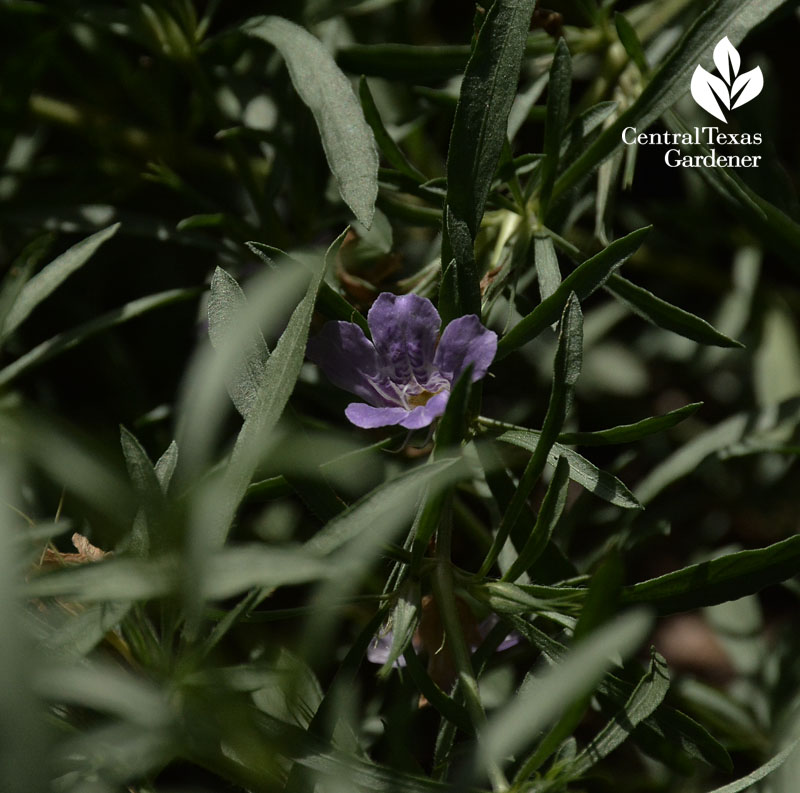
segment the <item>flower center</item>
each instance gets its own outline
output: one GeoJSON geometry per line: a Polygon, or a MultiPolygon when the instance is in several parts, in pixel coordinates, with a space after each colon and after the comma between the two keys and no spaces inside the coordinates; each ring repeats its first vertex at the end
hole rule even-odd
{"type": "Polygon", "coordinates": [[[433,392],[425,390],[417,394],[409,395],[407,397],[408,404],[412,407],[416,407],[426,405],[429,400],[439,392],[433,392]]]}

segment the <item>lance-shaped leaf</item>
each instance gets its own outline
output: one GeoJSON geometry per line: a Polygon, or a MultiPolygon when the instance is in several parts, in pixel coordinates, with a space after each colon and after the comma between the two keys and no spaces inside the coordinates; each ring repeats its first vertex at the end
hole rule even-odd
{"type": "Polygon", "coordinates": [[[118,231],[119,222],[92,235],[73,246],[45,267],[22,287],[15,302],[10,308],[0,331],[0,342],[17,329],[35,308],[52,293],[68,278],[87,262],[100,247],[118,231]]]}
{"type": "Polygon", "coordinates": [[[461,314],[480,313],[479,275],[474,255],[474,242],[497,165],[505,141],[508,117],[514,98],[535,0],[497,0],[488,11],[465,71],[453,125],[448,155],[445,225],[442,244],[442,282],[439,307],[445,324],[461,314]]]}
{"type": "Polygon", "coordinates": [[[319,40],[302,28],[288,20],[275,16],[266,16],[250,20],[242,28],[249,35],[265,40],[277,48],[285,59],[292,83],[299,96],[311,111],[317,124],[328,163],[337,181],[342,198],[365,227],[371,226],[378,189],[378,158],[373,134],[347,78],[319,40]]]}
{"type": "Polygon", "coordinates": [[[238,357],[238,365],[228,385],[228,391],[234,404],[241,415],[246,418],[255,400],[265,372],[269,351],[259,328],[255,326],[243,345],[240,333],[234,334],[239,349],[230,349],[229,330],[244,321],[253,321],[252,313],[245,311],[246,298],[236,280],[218,266],[211,281],[208,309],[209,336],[213,346],[221,354],[238,357]]]}

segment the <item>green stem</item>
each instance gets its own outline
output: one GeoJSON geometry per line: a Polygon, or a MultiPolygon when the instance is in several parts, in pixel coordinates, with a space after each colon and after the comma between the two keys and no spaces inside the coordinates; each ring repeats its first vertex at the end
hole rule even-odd
{"type": "MultiPolygon", "coordinates": [[[[432,586],[436,604],[441,618],[446,640],[455,663],[460,688],[463,694],[467,710],[478,735],[486,720],[471,660],[469,648],[465,638],[456,602],[451,555],[452,520],[447,509],[438,528],[436,547],[436,565],[432,579],[432,586]]],[[[493,761],[489,764],[488,773],[494,791],[503,791],[508,789],[508,781],[499,766],[493,761]]]]}

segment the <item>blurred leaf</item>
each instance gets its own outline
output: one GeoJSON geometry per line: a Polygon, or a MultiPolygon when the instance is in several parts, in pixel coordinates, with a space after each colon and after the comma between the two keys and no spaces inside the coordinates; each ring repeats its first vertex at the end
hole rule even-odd
{"type": "Polygon", "coordinates": [[[781,582],[797,574],[800,569],[800,536],[794,536],[760,549],[730,553],[708,561],[692,565],[665,575],[626,587],[622,594],[622,604],[646,604],[656,609],[659,614],[668,614],[713,605],[753,594],[768,586],[781,582]]]}
{"type": "Polygon", "coordinates": [[[350,543],[366,531],[373,530],[378,526],[382,527],[399,525],[412,514],[416,500],[425,485],[446,472],[448,476],[439,478],[440,487],[448,480],[453,480],[458,474],[458,459],[450,459],[421,466],[400,475],[376,488],[330,522],[306,543],[306,548],[316,553],[329,553],[350,543]]]}
{"type": "Polygon", "coordinates": [[[166,291],[135,300],[86,322],[72,329],[61,333],[43,342],[0,370],[0,387],[7,385],[23,374],[56,356],[111,328],[129,321],[157,309],[196,297],[201,290],[194,288],[186,288],[166,291]]]}
{"type": "MultiPolygon", "coordinates": [[[[151,560],[120,558],[81,565],[38,576],[27,583],[25,593],[27,597],[51,597],[68,598],[82,602],[150,600],[173,594],[180,585],[180,566],[178,558],[162,556],[151,560]]],[[[274,587],[306,583],[334,575],[338,571],[323,558],[299,549],[251,544],[225,548],[209,559],[207,577],[199,583],[203,596],[210,599],[228,598],[254,587],[274,587]]]]}
{"type": "Polygon", "coordinates": [[[221,268],[217,266],[211,281],[208,305],[208,330],[211,343],[220,354],[239,357],[240,361],[228,387],[233,402],[240,414],[246,418],[255,401],[265,374],[269,351],[260,329],[255,326],[251,337],[242,346],[237,332],[236,349],[232,349],[228,339],[230,327],[254,319],[244,308],[247,299],[235,279],[221,268]]]}
{"type": "Polygon", "coordinates": [[[507,333],[498,344],[497,359],[499,360],[537,336],[549,325],[555,322],[573,291],[579,300],[583,300],[604,284],[611,274],[637,251],[651,227],[644,227],[614,242],[602,251],[584,262],[564,279],[554,293],[542,302],[507,333]]]}
{"type": "MultiPolygon", "coordinates": [[[[611,474],[598,468],[578,453],[558,443],[554,443],[547,457],[548,464],[555,467],[560,456],[566,457],[570,466],[570,478],[600,498],[627,509],[641,509],[641,504],[622,482],[611,474]]],[[[532,452],[536,449],[540,436],[539,431],[517,428],[505,432],[498,436],[498,440],[518,446],[532,452]]]]}
{"type": "Polygon", "coordinates": [[[136,555],[147,556],[150,549],[163,544],[163,537],[160,536],[166,503],[161,483],[147,454],[135,436],[121,425],[120,430],[121,444],[128,472],[141,504],[141,511],[136,517],[133,530],[130,538],[131,548],[136,555]]]}
{"type": "Polygon", "coordinates": [[[201,530],[209,549],[223,544],[240,503],[243,499],[257,467],[267,440],[277,424],[292,393],[304,359],[309,328],[317,296],[328,261],[335,255],[343,240],[344,233],[334,242],[323,260],[314,262],[316,269],[311,275],[304,296],[293,312],[287,325],[265,367],[264,374],[255,399],[239,433],[228,465],[218,485],[207,496],[212,502],[206,505],[210,511],[201,530]]]}
{"type": "Polygon", "coordinates": [[[773,405],[800,395],[800,344],[798,340],[796,319],[782,302],[774,301],[765,312],[761,341],[755,353],[753,364],[753,380],[757,403],[761,406],[773,405]]]}
{"type": "Polygon", "coordinates": [[[704,320],[667,302],[618,275],[614,274],[609,279],[605,287],[610,292],[617,297],[635,313],[654,325],[676,333],[681,336],[704,344],[722,347],[744,347],[741,343],[722,334],[704,320]]]}
{"type": "Polygon", "coordinates": [[[374,138],[348,80],[335,63],[320,41],[302,28],[285,19],[273,15],[251,19],[241,27],[249,35],[265,40],[277,48],[285,59],[295,90],[314,115],[329,165],[338,183],[342,197],[358,219],[367,227],[371,225],[378,189],[377,175],[378,161],[374,138]]]}
{"type": "Polygon", "coordinates": [[[447,194],[442,246],[442,274],[439,307],[445,325],[462,314],[480,314],[480,276],[475,259],[474,243],[484,211],[485,204],[506,138],[508,115],[515,96],[527,36],[535,0],[508,0],[495,3],[488,9],[465,70],[452,129],[447,162],[447,194]]]}
{"type": "Polygon", "coordinates": [[[647,60],[642,45],[635,30],[631,24],[623,14],[618,12],[614,14],[614,21],[618,37],[630,59],[634,62],[642,75],[647,75],[649,71],[647,60]]]}
{"type": "Polygon", "coordinates": [[[699,402],[689,404],[660,416],[650,417],[632,424],[622,425],[604,430],[585,432],[562,433],[558,438],[561,443],[587,446],[636,442],[642,438],[654,434],[662,432],[678,424],[696,412],[703,403],[699,402]]]}
{"type": "Polygon", "coordinates": [[[88,261],[104,242],[111,238],[120,227],[117,223],[85,239],[73,246],[54,260],[29,280],[20,290],[16,300],[9,309],[0,332],[0,344],[18,328],[35,308],[50,295],[68,278],[88,261]]]}
{"type": "Polygon", "coordinates": [[[635,651],[648,633],[652,621],[644,612],[631,612],[599,629],[574,648],[558,666],[538,676],[520,690],[512,701],[492,716],[483,732],[483,740],[479,750],[478,767],[482,771],[491,760],[501,762],[533,740],[544,727],[573,702],[594,690],[602,678],[614,663],[611,657],[619,654],[624,658],[635,651]]]}
{"type": "Polygon", "coordinates": [[[621,745],[630,735],[637,725],[647,718],[661,705],[668,690],[670,681],[669,672],[666,662],[659,654],[653,651],[648,671],[635,688],[622,711],[594,738],[578,756],[567,772],[568,776],[581,776],[590,768],[621,745]]]}
{"type": "MultiPolygon", "coordinates": [[[[367,322],[363,315],[326,281],[322,282],[318,299],[317,309],[329,319],[352,322],[357,324],[369,337],[369,330],[367,322]]],[[[246,243],[247,247],[268,264],[273,265],[273,258],[285,257],[289,260],[298,262],[302,266],[302,262],[277,249],[262,243],[250,241],[246,243]]],[[[305,255],[300,257],[306,259],[305,255]]]]}
{"type": "Polygon", "coordinates": [[[553,187],[569,111],[569,102],[572,76],[571,57],[564,37],[558,39],[554,56],[550,70],[544,136],[543,150],[545,158],[541,166],[540,207],[541,216],[545,217],[553,187]]]}
{"type": "Polygon", "coordinates": [[[784,434],[791,435],[800,420],[800,399],[795,398],[754,412],[736,414],[703,432],[687,442],[653,469],[637,486],[635,492],[640,502],[645,504],[651,501],[662,491],[671,484],[694,471],[711,454],[736,453],[745,453],[749,446],[759,450],[777,443],[784,434]]]}
{"type": "Polygon", "coordinates": [[[748,32],[783,4],[783,0],[714,0],[694,22],[651,78],[638,98],[616,121],[603,132],[559,178],[554,188],[554,201],[587,176],[622,144],[621,135],[625,127],[634,126],[640,132],[644,131],[690,89],[690,75],[698,64],[708,67],[712,60],[712,49],[719,40],[726,36],[734,46],[740,43],[748,32]]]}
{"type": "MultiPolygon", "coordinates": [[[[634,735],[638,742],[643,742],[648,752],[663,760],[672,758],[664,756],[664,747],[672,747],[679,750],[687,756],[699,759],[725,772],[730,772],[733,766],[729,755],[719,742],[709,734],[705,728],[682,712],[663,705],[640,724],[634,735]]],[[[531,645],[542,652],[553,665],[568,653],[568,648],[520,617],[509,615],[505,617],[531,645]]],[[[632,684],[610,673],[598,686],[598,697],[604,711],[614,713],[617,709],[622,708],[632,695],[634,688],[632,684]]]]}

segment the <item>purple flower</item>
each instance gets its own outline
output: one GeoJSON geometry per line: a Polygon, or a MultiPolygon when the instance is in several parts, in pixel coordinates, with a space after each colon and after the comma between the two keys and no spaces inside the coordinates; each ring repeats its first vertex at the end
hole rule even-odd
{"type": "Polygon", "coordinates": [[[317,337],[308,342],[308,357],[317,364],[334,384],[362,398],[365,402],[353,402],[347,406],[345,413],[350,422],[363,428],[399,425],[412,430],[428,426],[444,412],[452,387],[462,373],[472,364],[472,382],[484,377],[496,353],[497,335],[483,326],[476,315],[463,316],[449,323],[439,339],[441,318],[430,300],[413,294],[400,296],[383,292],[377,299],[368,313],[368,323],[373,341],[368,340],[361,328],[354,323],[340,321],[327,323],[317,337]]]}

